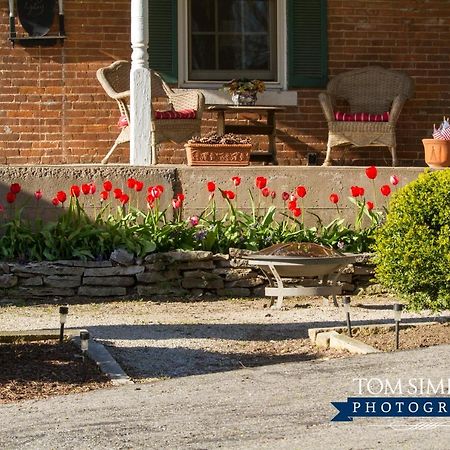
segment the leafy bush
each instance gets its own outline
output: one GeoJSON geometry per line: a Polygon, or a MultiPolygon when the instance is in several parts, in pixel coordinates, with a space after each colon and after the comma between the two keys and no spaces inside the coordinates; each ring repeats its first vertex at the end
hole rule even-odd
{"type": "Polygon", "coordinates": [[[385,224],[376,231],[375,258],[377,279],[384,285],[409,301],[409,306],[413,309],[425,309],[440,310],[450,308],[450,170],[421,174],[418,179],[402,188],[391,200],[385,224]]]}

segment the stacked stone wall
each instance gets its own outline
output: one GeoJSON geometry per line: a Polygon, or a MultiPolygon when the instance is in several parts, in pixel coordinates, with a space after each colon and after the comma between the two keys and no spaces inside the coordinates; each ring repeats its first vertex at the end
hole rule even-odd
{"type": "MultiPolygon", "coordinates": [[[[181,252],[171,252],[151,254],[144,258],[136,258],[122,250],[115,251],[107,261],[64,261],[29,263],[0,263],[0,277],[1,301],[6,302],[16,299],[65,299],[86,297],[91,299],[148,298],[165,297],[171,299],[196,299],[222,297],[264,297],[264,289],[268,284],[268,280],[258,268],[252,267],[244,257],[249,251],[230,249],[229,254],[215,254],[205,251],[181,252]]],[[[373,276],[373,267],[363,261],[345,269],[340,275],[339,282],[342,286],[344,293],[352,294],[367,286],[373,276]]],[[[313,279],[306,279],[301,281],[304,286],[312,286],[318,283],[313,279]]]]}

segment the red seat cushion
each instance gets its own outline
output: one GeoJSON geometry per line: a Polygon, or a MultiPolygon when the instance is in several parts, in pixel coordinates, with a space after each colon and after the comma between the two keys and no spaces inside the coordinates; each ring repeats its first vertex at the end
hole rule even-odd
{"type": "Polygon", "coordinates": [[[181,110],[155,111],[155,118],[156,120],[161,119],[195,119],[196,117],[196,111],[192,109],[184,109],[186,110],[181,110]]]}
{"type": "Polygon", "coordinates": [[[389,122],[389,112],[385,112],[380,114],[358,113],[346,113],[338,111],[335,114],[335,121],[347,121],[370,122],[389,122]]]}
{"type": "MultiPolygon", "coordinates": [[[[160,111],[156,110],[154,115],[156,120],[161,119],[196,119],[196,111],[192,109],[186,109],[184,110],[172,110],[160,111]]],[[[123,128],[129,125],[127,119],[125,115],[120,115],[117,125],[119,128],[123,128]]]]}

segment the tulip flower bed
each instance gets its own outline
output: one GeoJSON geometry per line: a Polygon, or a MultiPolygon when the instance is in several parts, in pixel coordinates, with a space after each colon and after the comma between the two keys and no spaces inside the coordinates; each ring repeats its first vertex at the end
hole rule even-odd
{"type": "MultiPolygon", "coordinates": [[[[117,188],[108,179],[100,185],[92,183],[72,186],[68,192],[56,191],[51,203],[60,211],[59,218],[49,222],[41,219],[38,212],[33,220],[23,219],[22,187],[17,183],[13,183],[5,197],[5,203],[0,205],[0,256],[3,260],[36,261],[45,260],[50,261],[62,259],[99,260],[108,259],[112,251],[119,248],[124,249],[138,257],[143,257],[150,253],[177,250],[204,250],[216,253],[227,253],[229,248],[258,250],[280,242],[314,242],[327,245],[345,252],[364,252],[370,250],[373,240],[374,231],[383,219],[384,200],[391,194],[390,185],[376,186],[377,169],[373,166],[366,169],[366,175],[373,183],[373,192],[367,193],[361,186],[348,186],[348,194],[355,211],[353,223],[346,223],[341,216],[343,200],[337,192],[329,192],[330,207],[336,208],[336,218],[326,225],[320,218],[308,209],[309,186],[297,185],[288,192],[276,192],[270,188],[270,180],[262,176],[256,177],[253,188],[247,193],[240,191],[241,177],[232,176],[228,186],[219,186],[213,181],[206,182],[205,188],[209,194],[209,201],[200,215],[183,217],[184,194],[176,194],[169,205],[161,205],[160,200],[164,189],[163,185],[145,186],[143,182],[129,177],[125,188],[117,188]],[[239,207],[243,195],[250,195],[251,210],[245,210],[239,207]],[[304,217],[311,214],[318,220],[314,227],[306,227],[304,217]],[[274,201],[277,196],[282,198],[284,208],[276,207],[274,201]],[[95,211],[93,217],[85,212],[88,206],[95,211]]],[[[34,195],[37,207],[42,200],[42,190],[37,190],[34,195]]],[[[397,185],[398,179],[394,174],[390,179],[393,186],[397,185]]]]}

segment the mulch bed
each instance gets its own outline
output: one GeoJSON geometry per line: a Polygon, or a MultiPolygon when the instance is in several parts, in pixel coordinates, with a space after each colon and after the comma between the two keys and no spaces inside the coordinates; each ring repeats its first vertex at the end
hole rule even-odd
{"type": "Polygon", "coordinates": [[[15,402],[23,400],[40,399],[53,395],[57,395],[84,392],[112,385],[110,380],[100,371],[95,363],[88,358],[83,363],[80,349],[71,342],[65,342],[61,344],[56,340],[6,343],[0,343],[0,404],[15,402]]]}
{"type": "MultiPolygon", "coordinates": [[[[413,349],[438,345],[445,344],[450,344],[450,322],[445,323],[426,325],[413,326],[406,328],[400,327],[399,350],[413,349]]],[[[380,327],[375,329],[362,328],[359,332],[355,330],[353,337],[382,351],[395,351],[395,334],[393,330],[384,329],[380,327]]]]}

